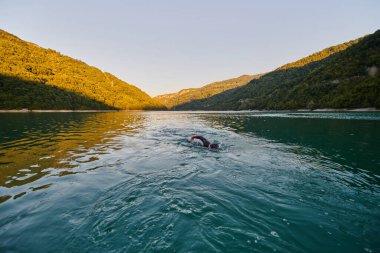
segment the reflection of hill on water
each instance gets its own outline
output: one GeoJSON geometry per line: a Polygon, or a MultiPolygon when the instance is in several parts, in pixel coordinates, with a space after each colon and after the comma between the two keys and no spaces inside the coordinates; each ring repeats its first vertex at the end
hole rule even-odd
{"type": "Polygon", "coordinates": [[[311,156],[320,155],[327,157],[333,162],[343,165],[342,169],[357,173],[361,173],[363,169],[380,174],[378,163],[379,151],[377,144],[380,140],[377,136],[380,127],[379,114],[375,113],[367,113],[358,115],[354,113],[311,113],[307,114],[297,113],[282,114],[271,113],[243,114],[223,115],[210,115],[206,114],[200,117],[213,125],[223,128],[227,127],[240,134],[253,135],[273,142],[286,144],[294,147],[294,152],[304,154],[310,153],[311,156]],[[378,139],[377,143],[374,139],[378,139]]]}
{"type": "MultiPolygon", "coordinates": [[[[76,173],[84,173],[83,168],[79,169],[81,164],[97,160],[99,155],[109,153],[118,148],[118,143],[111,138],[123,134],[132,134],[143,127],[144,119],[143,114],[120,112],[104,112],[102,113],[13,113],[0,114],[0,120],[2,124],[0,131],[0,186],[9,188],[30,183],[50,174],[56,174],[60,176],[76,173]]],[[[97,169],[89,167],[85,170],[97,169]]]]}

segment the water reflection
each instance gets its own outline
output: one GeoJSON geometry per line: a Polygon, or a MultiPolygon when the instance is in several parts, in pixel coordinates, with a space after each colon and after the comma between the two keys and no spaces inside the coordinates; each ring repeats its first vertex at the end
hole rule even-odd
{"type": "MultiPolygon", "coordinates": [[[[279,115],[257,116],[251,113],[208,113],[156,112],[123,113],[108,114],[23,115],[20,125],[7,121],[6,140],[2,139],[2,168],[8,165],[4,184],[0,188],[2,199],[13,198],[0,205],[0,252],[75,252],[79,250],[86,252],[211,252],[215,251],[248,252],[375,252],[379,247],[379,221],[380,185],[371,182],[377,175],[360,167],[365,156],[357,158],[349,153],[350,148],[357,150],[357,141],[367,142],[366,146],[374,147],[378,133],[371,123],[364,120],[335,122],[335,118],[324,121],[313,114],[313,119],[294,120],[294,116],[279,115]],[[213,151],[189,143],[187,138],[195,133],[222,142],[223,150],[213,151]],[[40,177],[28,184],[19,172],[26,168],[40,177]],[[364,129],[374,136],[345,140],[347,133],[361,134],[364,129]],[[54,144],[45,148],[32,146],[35,141],[42,145],[54,144]],[[336,158],[343,159],[344,163],[334,162],[336,158]],[[354,158],[358,165],[351,168],[354,158]],[[23,149],[21,143],[27,143],[27,149],[23,149]],[[42,117],[32,121],[31,117],[42,117]],[[13,153],[13,159],[6,155],[13,153]],[[352,128],[349,124],[359,124],[352,128]],[[13,129],[21,129],[13,134],[13,129]]],[[[371,153],[368,157],[376,162],[378,158],[371,153]]]]}
{"type": "MultiPolygon", "coordinates": [[[[344,170],[349,170],[359,173],[369,171],[380,176],[380,148],[378,144],[380,141],[380,113],[362,113],[358,115],[354,113],[322,113],[318,114],[296,113],[283,114],[269,113],[241,113],[239,114],[208,114],[200,115],[199,117],[215,127],[232,130],[240,134],[252,135],[275,142],[287,144],[287,148],[291,148],[293,152],[312,157],[319,157],[328,159],[330,163],[334,163],[344,170]]],[[[375,177],[371,179],[378,181],[375,177]]]]}
{"type": "MultiPolygon", "coordinates": [[[[49,175],[63,176],[78,173],[83,173],[88,170],[95,170],[97,166],[91,166],[91,162],[95,162],[100,156],[121,148],[119,143],[113,137],[120,135],[133,134],[140,130],[144,127],[144,115],[135,113],[103,112],[105,113],[40,113],[0,114],[0,121],[2,125],[0,132],[0,187],[9,188],[25,185],[38,180],[49,175]],[[90,166],[79,166],[86,163],[90,166]]],[[[10,195],[0,194],[0,202],[10,199],[10,195]]],[[[50,184],[30,189],[34,191],[49,187],[50,184]]],[[[13,198],[18,198],[26,193],[17,193],[13,198]]]]}

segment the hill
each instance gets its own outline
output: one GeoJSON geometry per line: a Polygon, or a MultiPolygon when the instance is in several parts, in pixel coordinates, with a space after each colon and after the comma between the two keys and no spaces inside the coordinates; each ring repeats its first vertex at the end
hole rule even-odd
{"type": "Polygon", "coordinates": [[[292,63],[287,64],[252,81],[246,85],[220,93],[209,98],[197,100],[177,106],[177,110],[234,110],[261,109],[278,110],[307,108],[311,109],[324,108],[358,108],[373,107],[380,108],[380,30],[375,33],[361,38],[328,48],[292,63]]]}
{"type": "Polygon", "coordinates": [[[235,88],[241,86],[245,85],[254,79],[260,78],[261,74],[257,75],[243,75],[239,77],[221,81],[216,82],[208,84],[200,88],[196,88],[184,89],[176,93],[161,95],[154,97],[157,100],[169,108],[175,109],[178,105],[184,104],[196,100],[207,98],[227,90],[235,88]]]}
{"type": "Polygon", "coordinates": [[[146,109],[162,109],[163,105],[154,100],[138,88],[123,81],[108,73],[104,72],[81,61],[63,55],[51,49],[45,49],[29,42],[24,41],[15,36],[0,29],[0,109],[19,109],[23,108],[36,109],[146,109]]]}

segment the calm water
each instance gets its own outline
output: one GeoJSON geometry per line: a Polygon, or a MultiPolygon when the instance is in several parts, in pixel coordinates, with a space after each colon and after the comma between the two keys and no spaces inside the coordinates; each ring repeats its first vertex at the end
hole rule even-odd
{"type": "Polygon", "coordinates": [[[108,113],[36,113],[0,114],[0,252],[293,252],[380,252],[380,113],[251,113],[112,112],[108,113]],[[190,143],[186,140],[195,133],[222,144],[221,150],[215,152],[190,143]]]}

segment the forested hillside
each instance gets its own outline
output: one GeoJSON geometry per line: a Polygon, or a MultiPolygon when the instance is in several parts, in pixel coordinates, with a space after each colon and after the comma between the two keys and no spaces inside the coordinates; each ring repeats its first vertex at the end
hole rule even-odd
{"type": "Polygon", "coordinates": [[[380,108],[380,30],[372,34],[352,41],[328,48],[292,63],[287,64],[252,81],[247,85],[223,92],[208,98],[194,101],[177,106],[176,109],[183,110],[232,110],[255,109],[272,109],[276,110],[310,108],[308,109],[327,108],[358,108],[373,107],[380,108]]]}
{"type": "Polygon", "coordinates": [[[185,89],[175,93],[167,94],[157,96],[154,98],[169,108],[175,108],[175,106],[183,104],[192,101],[210,97],[217,94],[230,89],[245,85],[254,79],[260,78],[261,74],[256,75],[243,75],[239,77],[221,81],[208,84],[200,88],[195,88],[185,89]]]}
{"type": "Polygon", "coordinates": [[[331,47],[289,64],[284,65],[273,71],[262,75],[245,75],[240,77],[209,84],[197,89],[187,89],[176,93],[158,96],[154,100],[135,86],[128,84],[108,73],[104,72],[81,61],[63,55],[51,49],[45,49],[31,43],[22,40],[0,29],[0,109],[132,109],[164,109],[163,103],[170,108],[177,110],[227,110],[266,109],[277,110],[286,109],[349,108],[380,107],[380,31],[362,38],[331,47]]]}
{"type": "Polygon", "coordinates": [[[34,109],[144,109],[162,109],[163,105],[149,97],[148,95],[136,87],[125,82],[108,73],[106,73],[81,61],[63,55],[53,50],[41,48],[37,45],[24,41],[0,29],[0,109],[19,109],[23,108],[34,109]]]}

